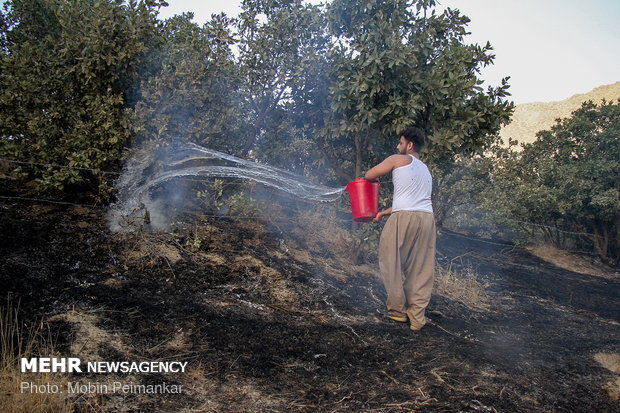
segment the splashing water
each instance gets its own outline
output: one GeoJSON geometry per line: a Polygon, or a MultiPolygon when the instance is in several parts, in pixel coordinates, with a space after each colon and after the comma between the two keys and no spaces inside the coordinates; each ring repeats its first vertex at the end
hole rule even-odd
{"type": "Polygon", "coordinates": [[[143,220],[145,211],[147,211],[154,228],[164,228],[168,220],[160,210],[159,200],[152,199],[151,192],[162,185],[176,179],[191,177],[199,179],[210,178],[238,178],[252,180],[290,195],[301,199],[318,202],[333,202],[339,198],[345,188],[332,188],[307,182],[304,178],[285,170],[267,165],[245,160],[191,143],[178,142],[167,150],[139,150],[127,163],[116,185],[118,190],[118,202],[112,206],[108,217],[112,231],[126,230],[138,221],[143,220]]]}

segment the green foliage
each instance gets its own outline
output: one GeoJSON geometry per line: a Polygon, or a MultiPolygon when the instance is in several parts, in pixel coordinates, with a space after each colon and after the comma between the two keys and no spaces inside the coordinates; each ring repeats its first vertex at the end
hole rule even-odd
{"type": "Polygon", "coordinates": [[[149,58],[147,67],[149,74],[141,83],[135,103],[128,111],[131,132],[138,142],[145,141],[167,142],[178,139],[185,139],[232,153],[234,148],[229,141],[230,135],[235,136],[243,121],[238,109],[240,98],[237,92],[239,80],[238,70],[232,61],[231,45],[233,40],[230,30],[231,20],[224,15],[216,15],[202,27],[192,21],[192,14],[183,14],[164,21],[161,28],[161,45],[149,58]]]}
{"type": "Polygon", "coordinates": [[[393,151],[395,133],[412,124],[420,124],[430,134],[429,157],[439,161],[450,160],[455,154],[482,151],[511,113],[512,105],[502,99],[507,96],[507,82],[484,93],[476,76],[481,66],[492,63],[491,46],[465,45],[462,41],[468,19],[450,10],[439,16],[426,14],[435,2],[339,0],[324,8],[306,5],[299,1],[245,1],[237,26],[239,53],[238,65],[241,71],[250,127],[244,140],[243,153],[253,150],[256,157],[271,160],[281,149],[304,141],[305,156],[288,160],[304,171],[323,171],[323,177],[330,180],[334,173],[342,184],[393,151]]]}
{"type": "Polygon", "coordinates": [[[274,148],[273,141],[279,147],[285,146],[291,141],[291,133],[282,131],[281,125],[285,124],[292,128],[290,118],[292,114],[290,103],[316,57],[324,52],[326,43],[325,26],[325,18],[319,7],[305,4],[300,0],[280,0],[256,1],[244,0],[242,4],[242,11],[236,26],[238,39],[239,55],[237,61],[243,80],[240,85],[247,103],[244,108],[248,119],[248,128],[242,142],[242,154],[247,155],[251,150],[270,153],[274,148]]]}
{"type": "Polygon", "coordinates": [[[464,210],[470,211],[480,204],[489,196],[492,191],[491,173],[493,168],[493,158],[481,154],[471,158],[462,156],[455,159],[455,163],[450,163],[434,169],[433,178],[433,208],[437,226],[442,227],[448,221],[464,210]]]}
{"type": "Polygon", "coordinates": [[[595,251],[604,262],[617,265],[619,261],[620,193],[618,186],[620,169],[620,105],[609,103],[598,105],[588,102],[566,119],[561,119],[549,130],[539,132],[537,139],[534,143],[523,145],[522,150],[515,150],[516,142],[512,141],[506,146],[496,144],[483,156],[458,158],[451,166],[435,170],[434,179],[442,188],[433,198],[438,223],[488,236],[509,236],[514,240],[532,242],[542,239],[560,248],[595,251]]]}
{"type": "Polygon", "coordinates": [[[607,262],[618,264],[620,260],[620,138],[620,104],[604,103],[599,106],[591,102],[587,102],[569,118],[560,120],[549,130],[539,132],[535,142],[523,146],[522,152],[505,152],[496,168],[495,180],[498,187],[504,195],[503,202],[497,198],[494,205],[510,212],[515,219],[542,225],[557,227],[561,230],[584,234],[593,244],[600,257],[607,262]]]}
{"type": "MultiPolygon", "coordinates": [[[[123,124],[122,114],[128,94],[154,32],[157,2],[123,4],[112,0],[12,0],[6,3],[2,16],[3,23],[0,86],[0,154],[23,161],[101,169],[112,167],[130,136],[123,124]]],[[[66,185],[97,177],[82,170],[34,165],[26,171],[46,188],[62,189],[66,185]]]]}
{"type": "MultiPolygon", "coordinates": [[[[449,217],[450,209],[458,206],[457,192],[480,193],[474,176],[470,177],[459,160],[487,149],[511,112],[506,83],[483,91],[478,70],[492,62],[491,46],[468,45],[463,42],[468,19],[452,9],[436,15],[433,0],[335,0],[328,5],[314,6],[299,0],[243,0],[241,15],[235,20],[219,14],[200,27],[189,13],[158,22],[157,13],[164,1],[80,0],[9,0],[0,16],[0,155],[18,160],[46,164],[21,167],[22,177],[36,179],[45,190],[85,182],[97,188],[101,199],[111,195],[110,186],[96,170],[118,170],[123,150],[135,142],[165,145],[180,138],[289,169],[332,185],[344,184],[394,151],[396,132],[414,123],[426,130],[430,140],[425,155],[435,174],[439,216],[449,217]]],[[[213,204],[222,208],[227,201],[232,214],[257,209],[250,196],[224,194],[216,182],[209,190],[213,204]]],[[[369,225],[353,235],[356,248],[377,238],[379,226],[369,225]]],[[[602,208],[610,208],[613,192],[599,194],[594,202],[602,208]]],[[[387,204],[389,186],[384,185],[382,203],[387,204]]]]}
{"type": "Polygon", "coordinates": [[[547,242],[564,249],[595,251],[604,262],[618,265],[618,233],[620,198],[617,183],[620,171],[619,166],[620,152],[618,134],[618,105],[609,104],[597,105],[586,103],[568,119],[559,120],[553,128],[539,133],[537,142],[524,146],[522,150],[515,150],[516,142],[510,142],[508,147],[497,144],[484,156],[460,158],[449,168],[435,170],[434,179],[443,189],[433,196],[438,224],[475,233],[484,236],[508,237],[516,242],[547,242]]]}
{"type": "Polygon", "coordinates": [[[372,225],[363,225],[357,226],[357,229],[352,230],[349,239],[352,249],[356,255],[355,260],[358,262],[377,262],[378,256],[379,239],[381,234],[380,227],[376,225],[372,225]]]}
{"type": "Polygon", "coordinates": [[[435,5],[433,1],[411,3],[406,1],[336,0],[330,4],[329,13],[331,26],[338,45],[330,54],[334,79],[329,91],[329,109],[322,111],[322,115],[328,114],[320,145],[344,156],[332,162],[341,164],[341,177],[349,180],[394,150],[396,134],[406,126],[418,125],[426,131],[430,140],[426,153],[428,159],[433,165],[452,161],[457,154],[479,152],[489,146],[502,123],[507,122],[513,107],[503,99],[508,95],[506,79],[499,88],[491,88],[485,93],[480,86],[482,82],[477,77],[480,67],[492,63],[491,46],[467,45],[463,43],[467,18],[452,10],[437,15],[429,9],[435,5]]]}
{"type": "Polygon", "coordinates": [[[264,215],[266,205],[258,201],[251,196],[242,192],[240,192],[229,197],[225,202],[225,206],[228,207],[228,215],[229,215],[241,218],[252,218],[256,219],[256,217],[264,215]]]}
{"type": "Polygon", "coordinates": [[[214,179],[212,184],[208,186],[206,190],[198,191],[196,194],[197,199],[206,199],[208,205],[214,209],[215,211],[219,211],[224,205],[223,194],[224,196],[224,181],[221,179],[214,179]]]}

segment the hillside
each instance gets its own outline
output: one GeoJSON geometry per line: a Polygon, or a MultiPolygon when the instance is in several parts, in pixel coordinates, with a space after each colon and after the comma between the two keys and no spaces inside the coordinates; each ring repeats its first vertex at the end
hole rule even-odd
{"type": "Polygon", "coordinates": [[[512,120],[510,124],[502,128],[500,135],[505,142],[510,138],[515,139],[521,143],[534,142],[537,132],[548,129],[555,123],[555,119],[569,117],[571,113],[580,107],[583,102],[590,100],[598,104],[603,99],[614,102],[620,99],[620,81],[616,83],[598,87],[587,93],[575,95],[565,100],[557,102],[539,102],[516,105],[512,120]]]}
{"type": "MultiPolygon", "coordinates": [[[[29,324],[42,320],[50,326],[56,352],[90,361],[169,360],[189,363],[186,373],[44,375],[38,379],[63,385],[66,381],[154,384],[165,382],[182,387],[181,394],[73,394],[70,398],[75,411],[140,412],[391,412],[414,411],[470,412],[619,411],[617,353],[620,343],[620,309],[613,304],[620,300],[620,281],[614,273],[605,277],[580,274],[551,265],[514,246],[443,232],[438,239],[438,262],[475,279],[486,287],[487,305],[475,308],[435,291],[429,308],[430,324],[417,333],[382,316],[385,296],[373,265],[353,266],[313,238],[317,235],[266,221],[246,221],[224,217],[205,217],[167,232],[116,234],[109,233],[103,209],[69,205],[36,204],[5,186],[0,195],[23,198],[1,199],[0,207],[0,274],[0,281],[29,324]]],[[[3,395],[17,391],[4,386],[3,395]]]]}

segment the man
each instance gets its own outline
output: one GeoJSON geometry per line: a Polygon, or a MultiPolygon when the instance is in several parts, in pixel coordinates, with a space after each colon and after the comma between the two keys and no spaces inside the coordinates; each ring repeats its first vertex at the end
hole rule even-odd
{"type": "Polygon", "coordinates": [[[392,207],[378,213],[373,222],[379,222],[383,216],[391,214],[385,225],[380,238],[379,249],[379,263],[381,277],[387,292],[387,301],[388,317],[393,320],[403,322],[409,321],[411,330],[420,330],[426,324],[425,310],[429,303],[433,285],[433,273],[435,257],[436,230],[431,200],[432,178],[427,166],[418,158],[425,141],[424,131],[410,126],[400,133],[400,138],[397,146],[398,154],[390,156],[367,172],[364,178],[371,181],[392,172],[394,191],[392,207]]]}

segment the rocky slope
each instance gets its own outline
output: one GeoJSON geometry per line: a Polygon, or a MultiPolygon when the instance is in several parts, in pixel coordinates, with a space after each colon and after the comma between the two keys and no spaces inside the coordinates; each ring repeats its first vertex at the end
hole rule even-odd
{"type": "Polygon", "coordinates": [[[620,81],[616,83],[599,87],[594,89],[588,93],[575,95],[565,100],[557,102],[541,102],[521,104],[516,106],[511,123],[502,128],[500,135],[506,143],[508,138],[515,139],[521,143],[533,142],[536,138],[536,133],[542,130],[548,129],[554,124],[556,119],[570,117],[571,113],[580,107],[583,102],[590,100],[598,104],[603,100],[615,102],[620,98],[620,81]]]}

